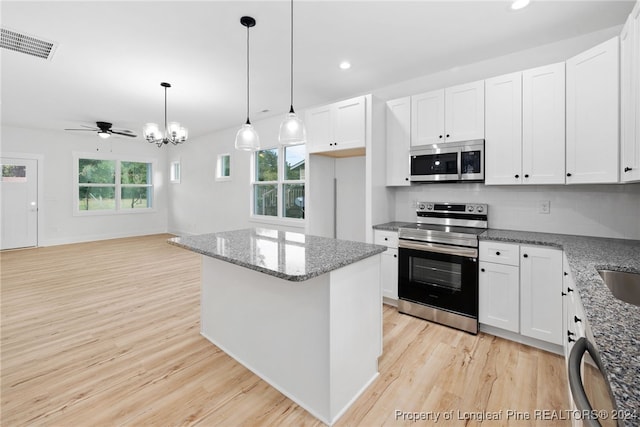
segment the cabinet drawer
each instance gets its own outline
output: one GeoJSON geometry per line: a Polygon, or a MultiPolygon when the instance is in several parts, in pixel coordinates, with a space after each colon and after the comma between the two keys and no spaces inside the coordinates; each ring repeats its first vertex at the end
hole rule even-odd
{"type": "Polygon", "coordinates": [[[492,241],[480,241],[479,246],[479,257],[481,261],[508,265],[519,266],[519,245],[492,241]]]}
{"type": "Polygon", "coordinates": [[[393,231],[378,230],[374,230],[374,243],[377,244],[382,245],[393,248],[398,248],[398,233],[393,231]]]}

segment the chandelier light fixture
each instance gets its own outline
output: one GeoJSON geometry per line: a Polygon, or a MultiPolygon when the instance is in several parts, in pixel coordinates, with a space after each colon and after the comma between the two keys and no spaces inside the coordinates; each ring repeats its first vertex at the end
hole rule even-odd
{"type": "Polygon", "coordinates": [[[147,123],[143,130],[144,138],[150,143],[155,143],[158,147],[162,147],[162,145],[170,143],[177,145],[186,142],[188,135],[188,130],[176,122],[167,123],[167,88],[171,87],[171,84],[165,82],[159,83],[164,89],[165,93],[164,96],[165,100],[164,109],[164,132],[161,133],[157,123],[147,123]]]}
{"type": "Polygon", "coordinates": [[[245,124],[237,131],[235,142],[235,148],[239,150],[250,151],[258,150],[260,146],[258,134],[249,119],[249,71],[249,28],[256,25],[255,19],[249,16],[244,16],[240,19],[240,23],[247,28],[247,118],[245,124]]]}
{"type": "Polygon", "coordinates": [[[279,142],[283,145],[291,145],[305,143],[306,139],[306,130],[304,124],[294,111],[293,102],[293,67],[294,45],[293,27],[294,23],[293,12],[293,0],[291,0],[291,23],[290,52],[290,111],[280,125],[279,138],[279,142]]]}

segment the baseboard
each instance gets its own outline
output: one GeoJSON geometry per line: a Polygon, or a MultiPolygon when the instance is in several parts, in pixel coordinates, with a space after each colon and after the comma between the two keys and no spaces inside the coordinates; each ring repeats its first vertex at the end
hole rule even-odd
{"type": "Polygon", "coordinates": [[[172,234],[165,229],[159,229],[157,230],[149,230],[142,232],[111,233],[107,234],[81,236],[55,239],[46,239],[39,242],[38,247],[45,247],[88,242],[133,237],[145,236],[159,234],[172,234]]]}
{"type": "Polygon", "coordinates": [[[482,332],[526,345],[563,356],[564,358],[564,350],[562,346],[533,338],[528,337],[509,331],[481,323],[480,326],[480,332],[482,332]]]}

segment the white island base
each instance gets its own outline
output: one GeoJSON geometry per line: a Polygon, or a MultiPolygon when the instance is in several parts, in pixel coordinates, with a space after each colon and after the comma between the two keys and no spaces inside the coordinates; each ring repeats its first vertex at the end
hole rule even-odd
{"type": "Polygon", "coordinates": [[[380,254],[372,256],[305,281],[290,281],[206,256],[202,256],[201,334],[207,339],[324,423],[331,425],[339,418],[378,375],[378,358],[382,351],[382,301],[380,281],[380,254]]]}

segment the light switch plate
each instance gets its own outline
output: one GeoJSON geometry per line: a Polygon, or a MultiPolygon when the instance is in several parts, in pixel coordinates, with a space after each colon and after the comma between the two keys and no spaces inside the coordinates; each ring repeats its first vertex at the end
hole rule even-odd
{"type": "Polygon", "coordinates": [[[548,200],[543,200],[538,202],[538,213],[543,214],[549,214],[550,212],[550,201],[548,200]]]}

